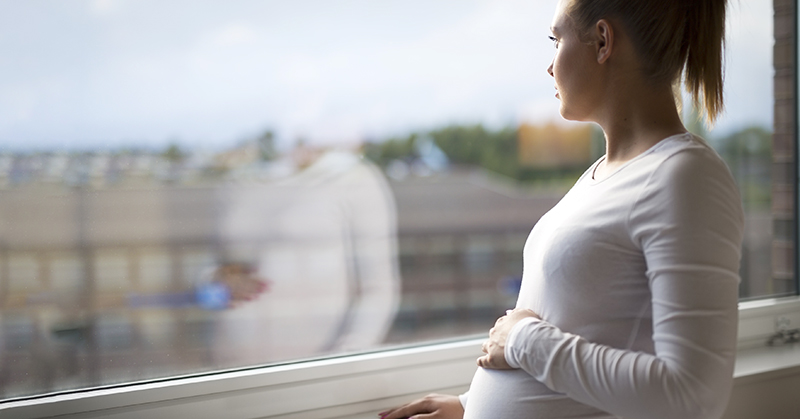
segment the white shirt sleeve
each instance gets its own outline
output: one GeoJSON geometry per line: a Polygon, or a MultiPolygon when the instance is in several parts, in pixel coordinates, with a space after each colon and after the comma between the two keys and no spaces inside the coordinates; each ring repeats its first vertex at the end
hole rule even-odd
{"type": "Polygon", "coordinates": [[[461,402],[462,408],[466,409],[468,396],[469,392],[468,391],[464,393],[459,395],[458,397],[460,402],[461,402]]]}
{"type": "Polygon", "coordinates": [[[514,326],[504,351],[509,364],[522,369],[553,390],[565,394],[573,399],[622,417],[641,418],[709,419],[720,417],[724,411],[732,387],[737,325],[738,276],[743,219],[739,195],[728,170],[718,158],[709,159],[708,155],[680,152],[666,159],[653,173],[629,214],[629,231],[632,240],[640,246],[647,264],[647,279],[651,293],[654,354],[597,344],[561,330],[544,320],[528,319],[514,326]]]}

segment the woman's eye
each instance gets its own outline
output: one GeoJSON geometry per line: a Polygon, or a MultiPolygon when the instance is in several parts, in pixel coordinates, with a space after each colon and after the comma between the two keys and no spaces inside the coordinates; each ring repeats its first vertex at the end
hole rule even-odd
{"type": "Polygon", "coordinates": [[[553,43],[555,48],[558,48],[558,45],[559,43],[557,38],[553,36],[548,36],[548,37],[553,43]]]}

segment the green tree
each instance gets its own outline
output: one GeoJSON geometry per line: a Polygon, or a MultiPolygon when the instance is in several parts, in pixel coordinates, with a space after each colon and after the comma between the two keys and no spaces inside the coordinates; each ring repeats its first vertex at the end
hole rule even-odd
{"type": "Polygon", "coordinates": [[[278,154],[275,147],[274,140],[274,134],[271,130],[267,130],[259,136],[256,140],[257,144],[259,148],[259,156],[262,161],[266,161],[273,160],[277,158],[278,154]]]}
{"type": "Polygon", "coordinates": [[[176,142],[173,142],[168,145],[168,147],[161,153],[164,158],[172,163],[179,163],[184,160],[187,154],[184,152],[176,142]]]}
{"type": "Polygon", "coordinates": [[[575,180],[585,168],[534,169],[521,166],[518,154],[518,128],[509,126],[496,130],[490,130],[479,124],[472,125],[451,125],[426,132],[413,133],[403,137],[396,137],[381,141],[364,144],[364,156],[384,168],[393,160],[412,161],[420,157],[417,153],[416,142],[424,138],[430,138],[438,148],[442,150],[452,164],[459,166],[476,166],[521,182],[540,180],[575,180]]]}
{"type": "Polygon", "coordinates": [[[772,139],[772,133],[762,127],[752,126],[715,141],[713,143],[718,152],[726,161],[741,191],[743,202],[746,209],[768,209],[771,204],[772,139]]]}

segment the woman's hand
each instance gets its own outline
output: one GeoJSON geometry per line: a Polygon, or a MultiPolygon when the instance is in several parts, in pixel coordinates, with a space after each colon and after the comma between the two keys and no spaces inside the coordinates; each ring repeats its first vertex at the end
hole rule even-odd
{"type": "Polygon", "coordinates": [[[483,343],[481,348],[485,355],[477,359],[478,366],[487,369],[512,369],[506,360],[504,352],[508,336],[512,330],[513,326],[521,320],[528,317],[541,318],[531,310],[519,308],[507,311],[506,315],[499,318],[496,322],[494,327],[489,330],[489,338],[483,343]]]}
{"type": "Polygon", "coordinates": [[[422,398],[409,403],[403,406],[385,411],[378,414],[381,419],[462,419],[464,414],[464,410],[458,397],[450,395],[431,394],[422,398]]]}
{"type": "Polygon", "coordinates": [[[269,289],[269,282],[257,276],[255,269],[248,265],[240,263],[226,263],[219,267],[214,274],[214,281],[218,282],[226,286],[230,293],[230,308],[234,307],[241,303],[254,300],[269,289]]]}

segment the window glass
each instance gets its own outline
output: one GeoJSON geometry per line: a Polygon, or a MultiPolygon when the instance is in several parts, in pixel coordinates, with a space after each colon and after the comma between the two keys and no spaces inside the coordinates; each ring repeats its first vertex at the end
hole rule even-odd
{"type": "MultiPolygon", "coordinates": [[[[591,125],[562,122],[547,68],[555,50],[547,38],[555,0],[325,1],[37,0],[0,0],[0,263],[0,399],[291,361],[485,332],[515,300],[522,272],[522,246],[530,229],[604,150],[602,133],[591,125]]],[[[726,158],[741,189],[747,218],[742,267],[741,298],[794,294],[794,20],[790,12],[760,0],[733,3],[730,17],[726,80],[727,112],[713,128],[702,124],[687,100],[684,120],[726,158]]]]}

